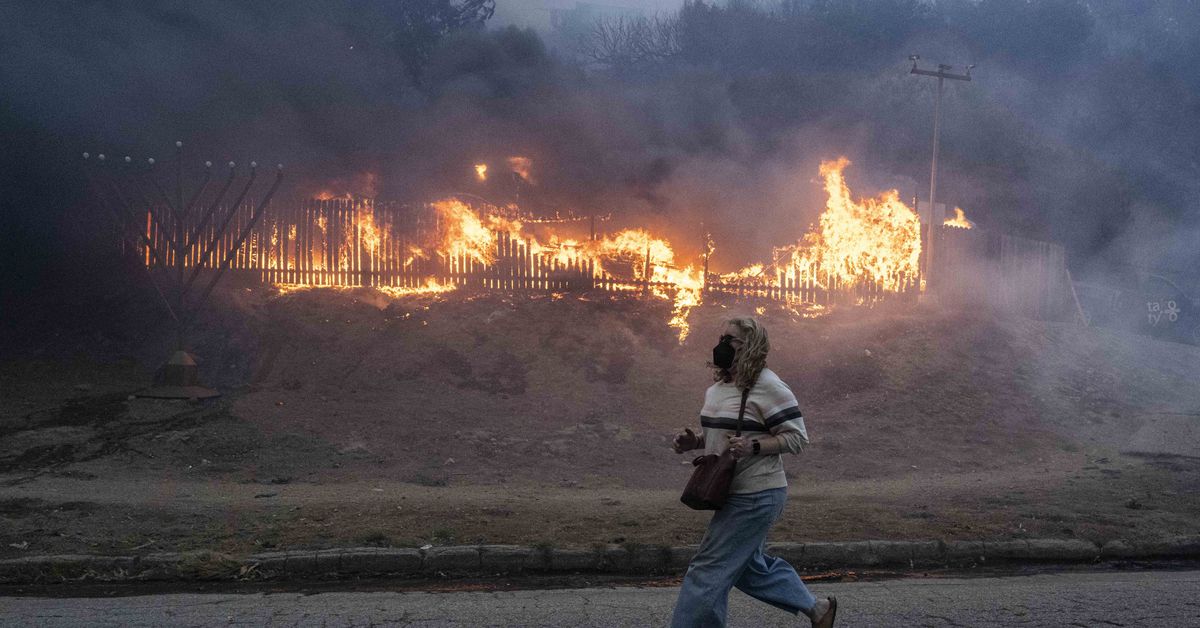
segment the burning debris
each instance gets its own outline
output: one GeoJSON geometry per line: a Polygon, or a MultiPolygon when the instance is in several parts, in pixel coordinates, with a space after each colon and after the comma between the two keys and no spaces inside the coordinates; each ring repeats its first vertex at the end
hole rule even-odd
{"type": "Polygon", "coordinates": [[[943,223],[944,226],[966,229],[974,229],[974,223],[965,217],[965,211],[958,207],[954,207],[955,216],[952,218],[946,218],[943,223]]]}

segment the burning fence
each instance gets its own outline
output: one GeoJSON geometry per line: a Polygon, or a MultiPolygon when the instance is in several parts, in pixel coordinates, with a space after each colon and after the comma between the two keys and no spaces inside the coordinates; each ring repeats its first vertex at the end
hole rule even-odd
{"type": "MultiPolygon", "coordinates": [[[[861,304],[915,292],[920,284],[921,227],[918,215],[891,190],[873,198],[854,199],[843,175],[850,162],[844,158],[823,163],[820,170],[829,199],[817,225],[791,245],[775,248],[770,261],[722,274],[710,272],[710,259],[716,247],[707,237],[703,253],[692,260],[681,259],[669,240],[637,227],[579,236],[522,212],[519,207],[494,205],[465,197],[453,197],[418,206],[349,198],[323,198],[275,207],[232,252],[231,271],[289,290],[306,287],[374,287],[393,295],[436,292],[467,288],[515,291],[562,291],[595,290],[632,293],[672,301],[672,323],[685,338],[688,312],[709,293],[767,298],[814,310],[833,304],[861,304]]],[[[168,233],[148,209],[145,218],[145,245],[140,252],[147,266],[176,263],[174,259],[157,260],[149,253],[168,233]]],[[[237,207],[230,212],[234,232],[251,223],[253,208],[237,207]]],[[[486,168],[475,167],[477,176],[486,178],[486,168]]],[[[195,259],[183,259],[184,267],[195,265],[195,259]]]]}

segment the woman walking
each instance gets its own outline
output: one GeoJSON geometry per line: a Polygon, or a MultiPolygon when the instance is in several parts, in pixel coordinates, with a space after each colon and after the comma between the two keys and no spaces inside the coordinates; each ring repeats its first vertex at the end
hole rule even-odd
{"type": "Polygon", "coordinates": [[[788,493],[781,453],[798,454],[808,439],[801,412],[792,391],[765,364],[770,346],[765,328],[753,318],[731,319],[713,352],[714,384],[707,389],[701,416],[702,432],[696,435],[689,427],[675,437],[673,445],[676,454],[702,448],[706,454],[721,454],[727,447],[737,461],[729,496],[723,508],[715,512],[697,552],[688,567],[673,614],[672,628],[725,626],[728,594],[732,586],[755,598],[791,613],[806,615],[817,628],[833,627],[837,606],[836,598],[816,599],[787,561],[764,554],[767,532],[781,513],[788,493]],[[743,393],[748,388],[741,437],[734,435],[743,393]]]}

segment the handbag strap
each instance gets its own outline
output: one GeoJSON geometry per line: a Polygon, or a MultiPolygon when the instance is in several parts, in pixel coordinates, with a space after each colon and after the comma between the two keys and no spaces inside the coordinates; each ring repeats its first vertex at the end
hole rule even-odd
{"type": "Polygon", "coordinates": [[[736,427],[735,436],[741,437],[741,431],[744,414],[750,390],[753,385],[752,383],[751,385],[744,389],[742,392],[738,417],[736,427]]]}

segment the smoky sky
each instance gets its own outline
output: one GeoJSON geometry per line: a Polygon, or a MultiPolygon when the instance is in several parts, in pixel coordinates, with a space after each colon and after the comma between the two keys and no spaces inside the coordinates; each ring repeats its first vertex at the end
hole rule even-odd
{"type": "Polygon", "coordinates": [[[1186,1],[917,2],[913,1],[690,3],[614,2],[684,19],[676,53],[667,59],[607,66],[590,62],[580,51],[586,27],[525,29],[547,6],[571,8],[568,3],[499,0],[492,24],[446,37],[416,77],[396,51],[398,0],[265,2],[96,0],[85,2],[5,3],[0,9],[5,31],[0,50],[0,125],[8,145],[0,163],[8,193],[0,200],[12,242],[5,265],[15,268],[14,248],[47,269],[100,246],[94,227],[105,219],[90,207],[79,173],[81,151],[169,158],[174,140],[185,142],[185,160],[285,163],[288,194],[305,195],[322,188],[414,202],[461,190],[505,199],[515,194],[535,208],[604,213],[665,230],[686,254],[697,251],[703,230],[715,234],[718,267],[765,259],[773,246],[795,241],[816,218],[824,198],[816,176],[819,161],[848,155],[854,192],[869,195],[894,186],[905,199],[928,196],[934,81],[909,75],[908,54],[919,53],[923,66],[976,64],[971,82],[947,85],[943,107],[939,200],[963,207],[982,227],[1064,242],[1074,269],[1116,272],[1135,267],[1191,271],[1200,261],[1200,46],[1200,9],[1186,1]],[[536,187],[500,177],[481,189],[472,178],[474,163],[500,164],[515,154],[533,159],[536,187]]]}
{"type": "MultiPolygon", "coordinates": [[[[497,23],[539,27],[548,24],[550,10],[571,9],[578,3],[574,0],[510,0],[497,4],[495,18],[497,23]]],[[[632,9],[646,15],[665,14],[676,11],[682,6],[684,0],[613,0],[606,2],[593,2],[589,4],[622,9],[632,9]]]]}

